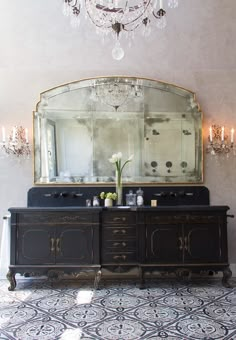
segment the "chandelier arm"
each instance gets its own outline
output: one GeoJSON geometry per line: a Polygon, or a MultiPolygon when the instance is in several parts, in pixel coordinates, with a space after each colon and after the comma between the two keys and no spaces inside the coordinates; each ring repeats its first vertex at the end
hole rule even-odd
{"type": "Polygon", "coordinates": [[[77,7],[78,1],[79,0],[74,0],[75,1],[74,2],[72,5],[71,3],[73,0],[64,0],[64,2],[68,4],[68,7],[69,5],[72,9],[73,8],[77,7]]]}
{"type": "Polygon", "coordinates": [[[154,11],[152,12],[153,16],[157,19],[161,19],[159,18],[162,17],[166,15],[166,11],[162,9],[158,10],[157,14],[156,15],[154,11]]]}
{"type": "MultiPolygon", "coordinates": [[[[104,6],[97,4],[96,7],[99,10],[101,10],[108,13],[120,13],[124,15],[125,14],[125,10],[128,5],[128,1],[126,1],[126,2],[125,9],[124,9],[120,8],[113,8],[111,9],[105,6],[104,6]]],[[[149,1],[143,1],[143,9],[141,14],[131,21],[127,23],[122,23],[122,26],[128,26],[135,23],[136,22],[142,17],[150,4],[152,0],[147,0],[149,1]]],[[[85,0],[85,5],[87,13],[92,23],[97,27],[101,28],[103,27],[108,28],[112,28],[112,23],[110,22],[106,25],[103,24],[99,25],[98,24],[91,15],[87,4],[90,0],[85,0]]],[[[137,28],[142,24],[142,20],[141,22],[137,23],[137,25],[131,29],[126,29],[128,28],[123,27],[123,30],[128,31],[133,31],[137,28]]],[[[131,12],[134,11],[138,10],[140,7],[137,5],[128,8],[131,12]]]]}
{"type": "MultiPolygon", "coordinates": [[[[97,3],[96,7],[98,10],[102,10],[109,13],[122,13],[124,14],[125,12],[123,8],[113,8],[111,9],[105,6],[98,4],[97,3]]],[[[138,10],[140,7],[137,5],[129,7],[129,10],[132,12],[138,10]]],[[[148,0],[143,2],[145,9],[147,8],[152,0],[148,0]]],[[[89,2],[90,0],[85,0],[85,4],[87,1],[89,2]]],[[[128,1],[126,3],[128,6],[128,1]]],[[[127,7],[126,5],[125,8],[127,7]]]]}
{"type": "MultiPolygon", "coordinates": [[[[124,24],[124,28],[123,29],[124,31],[129,32],[136,31],[134,30],[141,26],[142,22],[143,21],[139,22],[135,25],[137,26],[133,26],[133,27],[129,29],[125,27],[129,25],[129,24],[124,24]]],[[[130,23],[130,24],[136,22],[134,21],[130,23]]]]}
{"type": "MultiPolygon", "coordinates": [[[[141,18],[144,14],[150,4],[152,0],[148,0],[143,2],[145,7],[144,8],[144,9],[140,15],[132,21],[128,23],[124,23],[124,26],[129,26],[127,25],[133,24],[141,18]]],[[[136,26],[131,29],[123,29],[126,31],[133,31],[140,26],[143,22],[144,21],[139,21],[141,22],[138,22],[136,26]]],[[[154,15],[153,13],[155,12],[152,12],[153,16],[154,15]]]]}

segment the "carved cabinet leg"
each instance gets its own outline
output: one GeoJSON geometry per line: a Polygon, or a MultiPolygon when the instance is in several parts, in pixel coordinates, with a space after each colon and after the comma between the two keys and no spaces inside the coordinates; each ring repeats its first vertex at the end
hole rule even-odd
{"type": "Polygon", "coordinates": [[[146,287],[145,286],[145,282],[143,268],[139,267],[139,271],[140,283],[140,289],[145,289],[146,287]]]}
{"type": "Polygon", "coordinates": [[[96,273],[94,280],[94,289],[97,290],[99,286],[99,281],[100,283],[102,272],[100,268],[96,273]]]}
{"type": "Polygon", "coordinates": [[[6,276],[9,282],[10,282],[10,286],[8,288],[9,291],[13,291],[14,290],[16,286],[15,274],[10,268],[6,276]]]}
{"type": "Polygon", "coordinates": [[[232,276],[232,272],[229,267],[225,267],[227,268],[224,268],[223,272],[222,285],[227,288],[231,288],[231,286],[229,282],[228,281],[232,276]]]}

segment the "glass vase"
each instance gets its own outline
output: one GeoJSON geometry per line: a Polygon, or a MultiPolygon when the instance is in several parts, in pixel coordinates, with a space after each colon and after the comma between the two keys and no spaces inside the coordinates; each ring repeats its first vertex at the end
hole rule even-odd
{"type": "Polygon", "coordinates": [[[122,179],[120,174],[116,171],[116,191],[117,197],[116,204],[119,205],[123,205],[123,194],[122,179]]]}

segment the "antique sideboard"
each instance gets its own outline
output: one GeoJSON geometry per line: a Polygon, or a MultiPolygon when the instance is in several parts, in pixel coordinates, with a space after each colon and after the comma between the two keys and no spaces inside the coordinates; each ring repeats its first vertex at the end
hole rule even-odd
{"type": "MultiPolygon", "coordinates": [[[[73,187],[34,187],[28,191],[28,206],[24,208],[10,208],[11,218],[11,261],[7,276],[10,283],[9,290],[14,290],[16,286],[15,274],[19,273],[25,276],[46,275],[52,279],[59,278],[68,273],[76,278],[81,271],[91,271],[95,273],[97,283],[104,268],[116,273],[124,272],[136,267],[138,269],[141,287],[145,287],[146,274],[153,271],[166,272],[173,272],[179,275],[188,275],[192,273],[223,271],[223,277],[222,282],[224,286],[229,287],[228,281],[232,274],[228,263],[227,232],[227,218],[228,206],[209,206],[209,190],[203,186],[169,187],[148,187],[144,189],[144,206],[115,206],[111,208],[100,207],[86,207],[85,202],[87,198],[99,193],[100,188],[92,187],[77,188],[73,187]],[[158,203],[156,207],[150,207],[150,201],[154,197],[158,203]]],[[[127,187],[123,195],[131,188],[127,187]]]]}

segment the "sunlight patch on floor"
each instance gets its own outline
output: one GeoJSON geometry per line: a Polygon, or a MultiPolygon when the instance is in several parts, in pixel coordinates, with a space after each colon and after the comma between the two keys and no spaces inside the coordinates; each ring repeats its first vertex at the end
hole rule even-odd
{"type": "Polygon", "coordinates": [[[92,290],[80,290],[77,295],[77,296],[76,300],[77,304],[82,304],[91,303],[94,293],[92,290]]]}
{"type": "Polygon", "coordinates": [[[75,329],[67,329],[61,336],[59,340],[80,340],[81,338],[82,332],[83,331],[79,328],[75,329]]]}

